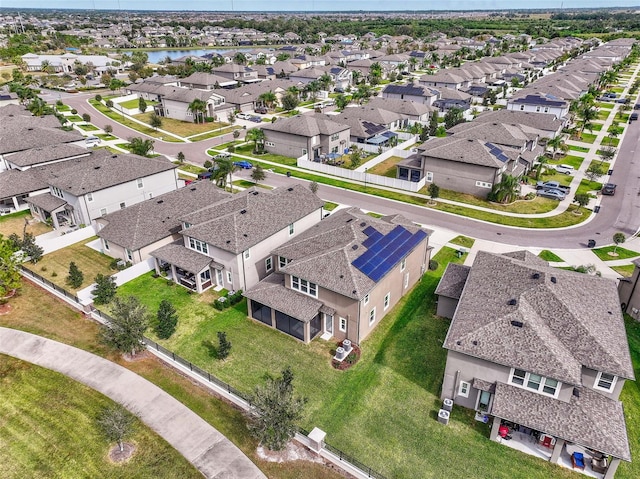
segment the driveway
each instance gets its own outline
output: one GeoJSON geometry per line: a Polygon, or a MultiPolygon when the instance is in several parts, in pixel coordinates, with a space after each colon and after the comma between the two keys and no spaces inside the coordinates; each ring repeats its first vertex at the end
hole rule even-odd
{"type": "Polygon", "coordinates": [[[147,380],[125,368],[86,351],[29,333],[0,327],[0,353],[8,355],[61,373],[98,391],[121,404],[162,437],[196,467],[206,478],[268,479],[234,444],[200,417],[170,395],[147,380]]]}

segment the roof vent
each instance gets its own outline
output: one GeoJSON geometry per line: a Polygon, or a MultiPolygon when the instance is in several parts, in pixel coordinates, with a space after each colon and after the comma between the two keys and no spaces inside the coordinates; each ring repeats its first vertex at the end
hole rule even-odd
{"type": "Polygon", "coordinates": [[[353,218],[349,218],[346,222],[347,223],[349,223],[353,221],[353,218]]]}
{"type": "Polygon", "coordinates": [[[196,191],[196,187],[193,187],[189,189],[192,191],[196,191]]]}
{"type": "Polygon", "coordinates": [[[459,340],[457,341],[456,342],[457,345],[461,345],[461,341],[459,340]]]}
{"type": "Polygon", "coordinates": [[[246,214],[247,210],[245,209],[244,209],[240,211],[240,214],[246,214]]]}
{"type": "Polygon", "coordinates": [[[247,237],[249,236],[245,233],[244,232],[243,237],[247,237]]]}
{"type": "Polygon", "coordinates": [[[608,311],[608,314],[611,315],[612,315],[612,311],[608,311]]]}
{"type": "Polygon", "coordinates": [[[478,344],[478,341],[474,340],[473,342],[472,340],[472,344],[475,346],[479,345],[478,344]]]}
{"type": "Polygon", "coordinates": [[[507,303],[507,304],[511,306],[515,306],[517,304],[517,300],[515,299],[509,299],[507,303]]]}
{"type": "Polygon", "coordinates": [[[344,276],[342,273],[339,277],[341,278],[339,279],[343,279],[344,277],[344,276]]]}
{"type": "Polygon", "coordinates": [[[356,295],[355,294],[358,292],[356,290],[352,290],[352,294],[356,295]]]}
{"type": "Polygon", "coordinates": [[[360,225],[360,227],[364,227],[366,226],[366,222],[361,222],[360,225]]]}
{"type": "Polygon", "coordinates": [[[162,200],[158,200],[157,203],[157,204],[161,204],[165,201],[161,199],[162,200]]]}
{"type": "Polygon", "coordinates": [[[555,283],[553,284],[557,283],[557,278],[554,276],[553,275],[550,279],[552,283],[555,283]]]}
{"type": "Polygon", "coordinates": [[[533,273],[532,275],[532,279],[539,279],[540,277],[540,273],[533,273]]]}
{"type": "Polygon", "coordinates": [[[259,192],[255,191],[251,193],[255,196],[259,194],[259,192]]]}
{"type": "Polygon", "coordinates": [[[94,170],[98,170],[102,167],[99,166],[96,166],[95,165],[94,170]]]}
{"type": "Polygon", "coordinates": [[[286,190],[290,192],[294,190],[292,189],[294,188],[290,187],[286,190]]]}
{"type": "Polygon", "coordinates": [[[117,158],[117,155],[113,155],[112,157],[113,159],[117,158]]]}
{"type": "Polygon", "coordinates": [[[352,250],[356,250],[358,249],[358,245],[357,244],[353,244],[355,245],[352,245],[352,250]]]}
{"type": "Polygon", "coordinates": [[[579,398],[580,396],[580,392],[578,388],[573,388],[573,393],[572,393],[574,397],[579,398]]]}
{"type": "Polygon", "coordinates": [[[511,325],[518,328],[522,328],[523,326],[523,322],[514,320],[512,320],[511,323],[511,325]]]}
{"type": "Polygon", "coordinates": [[[231,242],[232,241],[228,240],[227,239],[226,244],[230,244],[231,242]]]}

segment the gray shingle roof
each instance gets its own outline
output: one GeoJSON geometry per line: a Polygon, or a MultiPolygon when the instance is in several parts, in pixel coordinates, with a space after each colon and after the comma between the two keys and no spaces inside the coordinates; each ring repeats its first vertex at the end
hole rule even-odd
{"type": "Polygon", "coordinates": [[[134,251],[167,237],[180,231],[182,227],[180,217],[193,211],[215,203],[232,195],[224,191],[209,181],[197,181],[188,186],[128,207],[109,214],[102,219],[108,223],[99,231],[97,235],[113,243],[134,251]]]}
{"type": "Polygon", "coordinates": [[[462,291],[467,280],[470,269],[471,267],[454,263],[449,263],[436,289],[435,294],[441,296],[450,298],[459,299],[462,293],[462,291]]]}
{"type": "Polygon", "coordinates": [[[477,123],[472,121],[458,124],[447,131],[458,138],[465,138],[480,139],[500,145],[510,146],[520,149],[524,147],[529,140],[533,140],[538,136],[529,129],[525,131],[523,126],[494,122],[483,122],[477,123]]]}
{"type": "MultiPolygon", "coordinates": [[[[396,225],[401,224],[413,234],[420,229],[416,226],[410,226],[407,220],[400,215],[381,218],[372,218],[355,207],[338,211],[273,251],[275,255],[282,256],[292,261],[280,270],[287,273],[304,278],[322,287],[354,299],[361,299],[377,284],[351,263],[368,250],[362,244],[368,237],[363,231],[370,225],[384,235],[390,232],[396,225]]],[[[400,263],[402,258],[398,258],[396,263],[400,263]]]]}
{"type": "Polygon", "coordinates": [[[19,167],[25,167],[78,156],[88,156],[91,152],[84,147],[74,144],[62,143],[26,150],[5,156],[6,160],[19,167]]]}
{"type": "Polygon", "coordinates": [[[303,185],[297,184],[290,187],[268,190],[252,188],[185,215],[180,219],[193,225],[182,233],[223,250],[239,254],[315,211],[321,208],[325,203],[303,185]]]}
{"type": "Polygon", "coordinates": [[[61,129],[58,120],[58,127],[45,126],[40,119],[49,117],[31,117],[24,121],[24,117],[2,117],[2,128],[0,131],[0,154],[4,154],[16,152],[34,148],[39,148],[57,144],[79,141],[83,139],[82,134],[76,130],[70,131],[65,131],[61,129]]]}
{"type": "Polygon", "coordinates": [[[435,110],[434,107],[421,103],[406,100],[386,98],[377,97],[372,99],[366,104],[369,106],[379,108],[408,116],[421,116],[435,110]]]}
{"type": "Polygon", "coordinates": [[[76,196],[80,196],[89,192],[95,192],[106,188],[177,168],[177,166],[164,157],[148,158],[132,154],[121,154],[115,155],[105,150],[96,150],[90,157],[69,160],[63,163],[64,168],[52,174],[49,180],[50,185],[55,186],[76,196]]]}
{"type": "Polygon", "coordinates": [[[279,273],[273,273],[245,292],[244,296],[254,301],[258,302],[289,315],[307,323],[316,316],[323,305],[320,301],[314,299],[306,295],[298,293],[284,286],[285,279],[283,274],[279,273]]]}
{"type": "Polygon", "coordinates": [[[213,264],[214,260],[210,257],[185,247],[181,244],[169,244],[157,249],[149,254],[157,259],[171,264],[186,271],[194,273],[198,273],[207,267],[213,264]]]}
{"type": "Polygon", "coordinates": [[[547,433],[627,461],[631,461],[622,403],[611,399],[588,388],[580,388],[580,398],[574,396],[567,402],[556,399],[498,382],[492,407],[492,415],[547,433]]]}
{"type": "Polygon", "coordinates": [[[307,138],[319,135],[331,135],[349,129],[349,126],[319,115],[296,115],[298,116],[280,119],[273,123],[266,124],[261,126],[262,130],[267,132],[272,131],[281,132],[305,137],[307,138]]]}
{"type": "MultiPolygon", "coordinates": [[[[458,138],[453,136],[431,139],[424,143],[418,148],[426,159],[427,163],[429,157],[449,160],[457,162],[477,165],[495,168],[500,168],[505,164],[496,157],[490,153],[490,149],[485,141],[477,139],[465,138],[458,138]]],[[[501,149],[510,158],[515,155],[517,157],[517,151],[508,151],[513,150],[503,146],[501,149]]]]}
{"type": "Polygon", "coordinates": [[[474,119],[472,123],[485,122],[490,122],[505,123],[513,125],[524,125],[538,130],[555,133],[562,127],[562,121],[548,114],[501,109],[500,110],[484,112],[474,119]]]}
{"type": "Polygon", "coordinates": [[[511,367],[517,366],[528,371],[575,385],[582,385],[582,366],[598,371],[602,371],[633,380],[634,375],[615,283],[611,280],[549,267],[527,257],[523,260],[512,257],[480,251],[474,261],[444,344],[445,348],[511,367]],[[523,322],[522,328],[512,325],[512,321],[523,322]],[[516,305],[508,305],[509,300],[516,300],[516,305]]]}
{"type": "Polygon", "coordinates": [[[8,170],[0,173],[0,198],[9,198],[48,188],[48,184],[37,174],[29,170],[25,171],[13,170],[8,170]]]}
{"type": "Polygon", "coordinates": [[[49,193],[43,193],[45,194],[36,195],[31,197],[26,200],[29,203],[41,208],[50,213],[56,209],[67,204],[67,202],[63,199],[56,197],[49,193]]]}

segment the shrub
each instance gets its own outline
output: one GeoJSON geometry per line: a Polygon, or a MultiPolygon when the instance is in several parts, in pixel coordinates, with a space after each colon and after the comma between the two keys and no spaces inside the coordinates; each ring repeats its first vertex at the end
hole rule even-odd
{"type": "Polygon", "coordinates": [[[72,109],[71,112],[74,116],[75,115],[78,113],[76,109],[72,109]]]}
{"type": "Polygon", "coordinates": [[[231,342],[227,338],[225,332],[218,331],[217,334],[219,345],[218,344],[217,355],[218,359],[223,360],[227,358],[230,352],[231,348],[231,342]]]}
{"type": "Polygon", "coordinates": [[[435,260],[431,260],[430,259],[428,268],[433,271],[437,270],[439,266],[438,262],[435,260]]]}
{"type": "Polygon", "coordinates": [[[214,122],[214,118],[212,117],[206,117],[204,118],[205,122],[209,123],[214,122]]]}
{"type": "Polygon", "coordinates": [[[203,163],[204,168],[208,169],[212,167],[213,165],[213,163],[209,160],[205,160],[204,165],[203,163]]]}
{"type": "Polygon", "coordinates": [[[92,121],[91,120],[91,118],[89,114],[85,113],[82,116],[83,121],[88,122],[92,121]]]}
{"type": "Polygon", "coordinates": [[[232,145],[227,148],[227,151],[231,153],[235,152],[236,147],[232,145]]]}
{"type": "Polygon", "coordinates": [[[99,102],[103,101],[102,100],[102,98],[100,94],[96,94],[95,96],[95,100],[99,102]]]}
{"type": "Polygon", "coordinates": [[[106,103],[105,103],[108,108],[113,108],[114,104],[112,100],[107,100],[106,103]]]}

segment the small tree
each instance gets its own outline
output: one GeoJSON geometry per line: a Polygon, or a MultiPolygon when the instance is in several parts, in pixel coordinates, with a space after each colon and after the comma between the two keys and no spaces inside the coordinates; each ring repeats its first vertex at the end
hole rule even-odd
{"type": "Polygon", "coordinates": [[[429,187],[428,188],[428,192],[430,196],[433,203],[435,203],[435,200],[439,197],[439,193],[440,189],[438,185],[434,183],[430,183],[429,187]]]}
{"type": "Polygon", "coordinates": [[[580,208],[584,207],[588,204],[590,200],[590,196],[588,194],[584,193],[579,193],[574,196],[574,198],[573,202],[577,204],[579,208],[575,211],[578,213],[580,212],[580,208]]]}
{"type": "Polygon", "coordinates": [[[257,164],[254,168],[251,174],[251,176],[252,180],[256,183],[258,183],[266,178],[266,175],[263,168],[260,164],[257,164]]]}
{"type": "Polygon", "coordinates": [[[319,187],[318,183],[316,181],[312,181],[309,185],[309,188],[313,194],[317,194],[319,187]]]}
{"type": "Polygon", "coordinates": [[[183,152],[181,151],[177,154],[176,158],[177,160],[180,164],[184,163],[185,159],[185,156],[183,152]]]}
{"type": "Polygon", "coordinates": [[[20,247],[25,255],[29,257],[31,262],[35,264],[41,259],[44,253],[43,248],[36,244],[33,234],[25,232],[20,247]]]}
{"type": "Polygon", "coordinates": [[[4,299],[20,287],[21,281],[21,277],[19,271],[19,260],[15,254],[16,250],[11,241],[0,236],[0,304],[2,304],[4,299]]]}
{"type": "Polygon", "coordinates": [[[233,135],[232,133],[234,139],[235,139],[239,138],[240,134],[240,131],[237,129],[233,131],[233,135]]]}
{"type": "Polygon", "coordinates": [[[149,122],[150,126],[156,130],[162,126],[162,118],[158,115],[155,113],[151,113],[150,117],[149,118],[149,122]]]}
{"type": "Polygon", "coordinates": [[[106,132],[104,133],[111,134],[113,132],[113,128],[110,124],[106,124],[103,129],[106,132]]]}
{"type": "Polygon", "coordinates": [[[592,162],[586,171],[586,175],[589,179],[590,181],[594,181],[598,178],[604,175],[604,171],[601,165],[594,162],[592,162]]]}
{"type": "Polygon", "coordinates": [[[102,100],[102,98],[100,94],[96,94],[95,96],[95,100],[99,102],[103,101],[102,100]]]}
{"type": "Polygon", "coordinates": [[[66,283],[74,289],[78,289],[82,284],[84,280],[84,276],[75,263],[72,261],[69,266],[69,271],[68,275],[66,279],[66,283]]]}
{"type": "Polygon", "coordinates": [[[429,124],[429,128],[428,131],[430,136],[435,136],[437,131],[439,122],[438,113],[439,112],[435,111],[431,113],[429,124]]]}
{"type": "Polygon", "coordinates": [[[362,159],[362,152],[359,148],[354,146],[352,149],[351,156],[350,154],[351,168],[353,169],[357,168],[361,163],[362,159]]]}
{"type": "Polygon", "coordinates": [[[95,278],[96,285],[92,292],[94,299],[94,303],[100,305],[106,304],[110,303],[115,296],[117,287],[114,279],[110,276],[106,276],[102,274],[98,274],[95,278]]]}
{"type": "Polygon", "coordinates": [[[131,353],[132,356],[138,352],[144,350],[145,346],[143,341],[145,331],[147,330],[149,321],[146,307],[140,303],[138,299],[134,296],[130,296],[125,298],[116,297],[113,302],[111,319],[108,324],[102,328],[102,339],[109,346],[123,353],[131,353]]]}
{"type": "Polygon", "coordinates": [[[91,117],[88,113],[84,113],[83,115],[82,113],[82,118],[84,122],[88,122],[87,123],[91,121],[91,117]]]}
{"type": "Polygon", "coordinates": [[[282,98],[282,106],[285,111],[291,111],[295,109],[296,109],[299,104],[299,100],[297,96],[291,93],[286,93],[282,98]]]}
{"type": "Polygon", "coordinates": [[[118,404],[114,404],[104,409],[98,419],[98,424],[103,433],[109,441],[116,441],[121,452],[124,450],[123,442],[126,437],[132,433],[135,419],[131,414],[118,404]]]}
{"type": "Polygon", "coordinates": [[[155,332],[160,339],[168,339],[175,332],[178,319],[177,312],[174,306],[167,299],[163,299],[160,304],[157,313],[157,322],[155,326],[155,332]]]}
{"type": "Polygon", "coordinates": [[[218,341],[217,358],[223,360],[227,358],[230,352],[232,346],[230,341],[226,338],[226,332],[217,332],[218,341]]]}
{"type": "Polygon", "coordinates": [[[105,104],[108,108],[113,108],[114,104],[112,100],[111,101],[110,99],[106,101],[105,104]]]}
{"type": "Polygon", "coordinates": [[[278,378],[268,377],[265,385],[256,387],[250,401],[251,407],[249,419],[249,429],[252,435],[258,439],[263,445],[272,450],[282,450],[288,442],[296,433],[296,423],[302,416],[303,409],[306,402],[306,398],[295,396],[292,382],[294,377],[291,369],[288,367],[282,371],[282,376],[278,378]]]}
{"type": "Polygon", "coordinates": [[[614,250],[612,254],[613,256],[617,256],[617,252],[616,251],[618,246],[626,241],[626,236],[621,232],[616,232],[613,236],[613,241],[615,245],[614,250]]]}
{"type": "Polygon", "coordinates": [[[143,97],[139,97],[138,106],[138,110],[142,113],[144,113],[146,111],[148,106],[144,98],[143,97]]]}

